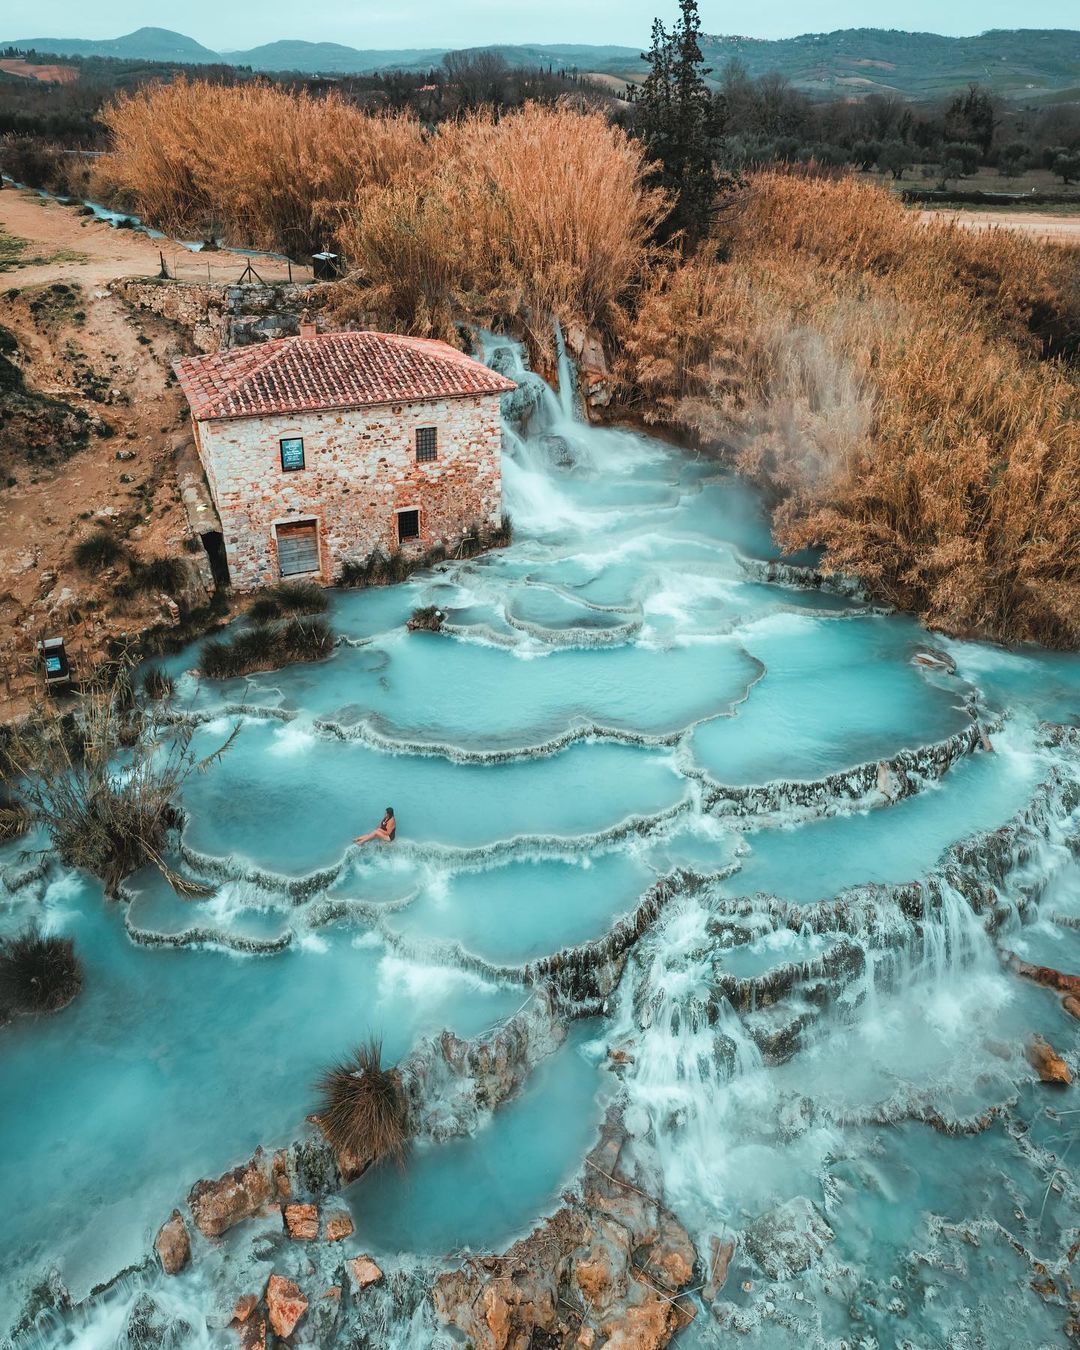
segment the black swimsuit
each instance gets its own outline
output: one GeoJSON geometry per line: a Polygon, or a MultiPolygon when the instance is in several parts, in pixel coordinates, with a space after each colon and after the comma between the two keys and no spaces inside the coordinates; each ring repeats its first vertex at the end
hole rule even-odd
{"type": "Polygon", "coordinates": [[[396,834],[396,821],[388,825],[385,819],[381,827],[386,830],[388,834],[390,843],[394,841],[396,834]]]}

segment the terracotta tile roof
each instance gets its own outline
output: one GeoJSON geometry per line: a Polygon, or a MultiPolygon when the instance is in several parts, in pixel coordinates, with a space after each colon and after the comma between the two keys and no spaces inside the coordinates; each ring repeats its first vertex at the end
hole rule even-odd
{"type": "Polygon", "coordinates": [[[281,339],[174,362],[174,368],[196,421],[257,416],[267,414],[338,409],[506,392],[516,387],[513,382],[443,342],[374,332],[341,332],[281,339]]]}

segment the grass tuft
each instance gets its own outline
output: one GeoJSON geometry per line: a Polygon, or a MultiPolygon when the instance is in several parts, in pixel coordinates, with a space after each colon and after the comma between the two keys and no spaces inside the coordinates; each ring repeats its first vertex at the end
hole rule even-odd
{"type": "Polygon", "coordinates": [[[97,529],[75,545],[72,551],[72,560],[79,569],[88,572],[113,567],[127,560],[129,556],[125,545],[106,529],[97,529]]]}
{"type": "Polygon", "coordinates": [[[168,699],[173,695],[175,686],[172,677],[158,666],[152,666],[146,670],[143,676],[143,689],[148,698],[157,701],[168,699]]]}
{"type": "Polygon", "coordinates": [[[33,927],[20,934],[6,939],[0,945],[0,1008],[10,1014],[33,1015],[58,1011],[74,999],[82,988],[82,972],[71,939],[43,935],[33,927]]]}
{"type": "Polygon", "coordinates": [[[267,588],[248,606],[248,616],[253,622],[264,623],[292,615],[309,615],[322,613],[327,610],[329,602],[323,589],[313,582],[283,582],[267,588]]]}
{"type": "Polygon", "coordinates": [[[316,1111],[321,1130],[335,1150],[377,1163],[387,1158],[403,1165],[407,1150],[404,1100],[399,1076],[395,1070],[382,1068],[380,1040],[372,1038],[346,1059],[328,1068],[318,1081],[319,1104],[316,1111]]]}
{"type": "Polygon", "coordinates": [[[257,623],[238,630],[232,637],[213,639],[203,644],[200,656],[200,668],[206,677],[214,679],[229,679],[301,661],[313,661],[327,658],[332,652],[336,641],[334,631],[326,620],[315,616],[294,618],[281,623],[257,623]]]}

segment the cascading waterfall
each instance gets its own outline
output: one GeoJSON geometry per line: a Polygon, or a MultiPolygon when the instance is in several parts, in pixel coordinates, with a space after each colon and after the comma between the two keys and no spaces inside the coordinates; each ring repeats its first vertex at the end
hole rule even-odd
{"type": "Polygon", "coordinates": [[[74,938],[87,970],[84,994],[57,1017],[0,1028],[0,1181],[14,1198],[0,1243],[0,1330],[27,1346],[143,1344],[145,1322],[177,1344],[220,1344],[237,1294],[263,1290],[272,1271],[295,1277],[313,1303],[304,1334],[322,1344],[371,1343],[403,1350],[446,1344],[427,1294],[451,1252],[501,1250],[554,1208],[580,1171],[608,1102],[617,1101],[652,1191],[690,1231],[707,1276],[679,1345],[797,1346],[954,1344],[1053,1343],[1067,1321],[1069,1243],[1078,1223],[1067,1107],[1032,1080],[1023,1047],[1038,1032],[1076,1066],[1074,1024],[1055,994],[1009,972],[1002,955],[1080,972],[1077,737],[1045,726],[1080,707],[1080,660],[929,639],[910,619],[876,612],[854,588],[821,589],[811,569],[779,567],[760,500],[715,464],[630,431],[584,423],[562,334],[556,326],[557,392],[530,370],[520,344],[483,334],[484,358],[519,384],[505,400],[504,502],[515,522],[514,546],[468,562],[446,564],[399,587],[335,595],[331,618],[345,640],[331,661],[214,686],[193,678],[194,650],[166,662],[197,752],[214,749],[239,716],[245,725],[228,755],[184,788],[185,827],[172,863],[215,889],[208,902],[180,901],[156,872],[128,879],[121,906],[108,907],[93,879],[0,850],[0,927],[11,932],[31,918],[74,938]],[[274,1213],[248,1220],[214,1243],[196,1239],[192,1268],[169,1280],[146,1261],[150,1236],[197,1181],[296,1138],[319,1070],[376,1030],[390,1062],[442,1042],[442,1029],[514,1078],[488,1098],[448,1062],[423,1078],[425,1131],[404,1174],[375,1170],[320,1204],[349,1210],[357,1232],[342,1246],[288,1242],[274,1213]],[[333,1326],[315,1331],[316,1303],[356,1252],[372,1253],[388,1276],[359,1297],[346,1287],[333,1326]],[[348,846],[392,800],[400,835],[393,850],[348,846]],[[501,1059],[491,1039],[534,1013],[556,1018],[501,1059]],[[448,616],[442,634],[406,633],[411,610],[431,603],[448,616]],[[715,1281],[717,1244],[732,1243],[726,1282],[715,1281]]]}

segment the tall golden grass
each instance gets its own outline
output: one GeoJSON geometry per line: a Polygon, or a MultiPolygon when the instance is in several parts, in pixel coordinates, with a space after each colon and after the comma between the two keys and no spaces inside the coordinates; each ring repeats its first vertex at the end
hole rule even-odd
{"type": "Polygon", "coordinates": [[[405,180],[362,183],[339,238],[367,301],[398,328],[418,334],[452,337],[454,320],[519,321],[539,348],[548,341],[552,316],[611,328],[650,256],[653,230],[670,206],[664,194],[643,187],[643,148],[599,113],[564,104],[553,107],[533,104],[497,119],[484,110],[443,126],[428,141],[426,160],[405,180]]]}
{"type": "Polygon", "coordinates": [[[703,256],[654,277],[625,335],[628,374],[653,416],[691,428],[706,440],[732,444],[740,467],[767,485],[779,500],[774,523],[785,547],[824,546],[826,566],[859,575],[879,598],[922,614],[931,625],[955,633],[1074,646],[1080,641],[1080,381],[1076,367],[1077,303],[1075,255],[1003,232],[977,234],[952,226],[919,223],[882,191],[852,182],[799,179],[771,174],[754,179],[729,230],[730,261],[722,265],[703,256]]]}
{"type": "Polygon", "coordinates": [[[119,97],[102,115],[112,135],[112,150],[95,168],[94,187],[99,193],[120,197],[149,222],[175,235],[222,237],[227,243],[282,250],[298,258],[331,241],[339,207],[354,200],[359,185],[403,179],[425,156],[421,125],[412,116],[369,116],[333,92],[319,97],[262,83],[227,86],[181,78],[170,84],[151,84],[119,97]]]}

